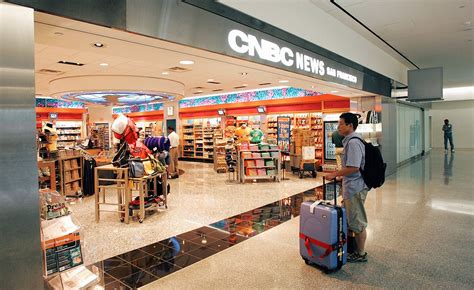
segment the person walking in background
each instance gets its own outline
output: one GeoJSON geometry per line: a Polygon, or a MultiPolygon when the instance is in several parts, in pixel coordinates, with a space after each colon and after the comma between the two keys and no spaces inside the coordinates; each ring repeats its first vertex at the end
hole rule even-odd
{"type": "Polygon", "coordinates": [[[170,142],[170,152],[169,150],[171,160],[170,161],[170,177],[173,178],[179,178],[178,159],[178,155],[179,137],[177,133],[175,131],[173,127],[168,127],[168,138],[170,142]]]}
{"type": "Polygon", "coordinates": [[[449,141],[452,154],[453,153],[455,152],[454,149],[452,131],[452,124],[450,124],[448,119],[445,119],[444,122],[444,126],[443,124],[442,130],[444,133],[444,143],[445,153],[448,153],[448,139],[449,141]]]}

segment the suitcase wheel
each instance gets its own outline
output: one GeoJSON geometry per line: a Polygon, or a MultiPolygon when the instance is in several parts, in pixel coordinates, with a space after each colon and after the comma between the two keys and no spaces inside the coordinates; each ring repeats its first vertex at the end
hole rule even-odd
{"type": "Polygon", "coordinates": [[[311,263],[307,258],[303,257],[302,257],[306,265],[310,265],[311,263]]]}
{"type": "Polygon", "coordinates": [[[313,171],[312,173],[312,177],[315,178],[316,178],[317,175],[316,171],[313,171]]]}

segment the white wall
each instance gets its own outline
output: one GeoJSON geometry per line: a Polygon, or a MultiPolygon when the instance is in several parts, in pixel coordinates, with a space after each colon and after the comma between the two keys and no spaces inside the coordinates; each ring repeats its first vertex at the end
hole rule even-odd
{"type": "Polygon", "coordinates": [[[310,0],[220,0],[220,2],[251,16],[268,23],[349,59],[386,76],[403,83],[407,84],[407,67],[343,23],[313,4],[310,0]]]}
{"type": "Polygon", "coordinates": [[[457,149],[474,149],[474,100],[463,101],[434,102],[430,111],[430,115],[432,116],[432,132],[433,148],[444,148],[443,132],[441,130],[444,119],[449,119],[453,126],[453,137],[454,147],[457,149]]]}
{"type": "Polygon", "coordinates": [[[98,122],[109,122],[111,126],[113,121],[114,120],[112,116],[113,111],[111,110],[114,109],[110,106],[91,106],[89,107],[88,108],[89,116],[89,120],[91,123],[98,122]]]}

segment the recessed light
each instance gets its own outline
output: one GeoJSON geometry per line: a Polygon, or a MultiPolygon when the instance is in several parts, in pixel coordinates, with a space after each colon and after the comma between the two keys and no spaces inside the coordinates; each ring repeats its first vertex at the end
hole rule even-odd
{"type": "Polygon", "coordinates": [[[194,61],[188,60],[183,60],[179,62],[180,64],[185,65],[190,65],[194,64],[194,61]]]}
{"type": "Polygon", "coordinates": [[[340,91],[334,90],[332,91],[330,92],[332,93],[338,93],[340,91]]]}
{"type": "Polygon", "coordinates": [[[316,87],[313,85],[310,87],[313,89],[316,87]]]}
{"type": "Polygon", "coordinates": [[[290,81],[288,80],[280,80],[279,83],[287,83],[290,81]]]}
{"type": "Polygon", "coordinates": [[[461,8],[461,9],[465,7],[465,5],[462,5],[458,7],[461,8]]]}
{"type": "Polygon", "coordinates": [[[246,86],[245,87],[249,85],[247,84],[242,84],[242,86],[246,86]]]}
{"type": "Polygon", "coordinates": [[[73,62],[61,60],[62,61],[58,61],[58,63],[62,64],[71,65],[77,66],[81,66],[85,65],[83,63],[73,62]]]}
{"type": "Polygon", "coordinates": [[[248,73],[246,72],[242,72],[241,75],[244,76],[248,75],[248,73]]]}
{"type": "Polygon", "coordinates": [[[110,65],[107,63],[101,63],[98,65],[103,66],[105,66],[103,67],[110,65]]]}
{"type": "Polygon", "coordinates": [[[54,35],[58,36],[62,36],[65,35],[61,32],[54,32],[54,35]]]}
{"type": "Polygon", "coordinates": [[[96,42],[98,43],[94,43],[93,45],[98,48],[101,48],[105,46],[103,43],[102,43],[96,42]]]}
{"type": "Polygon", "coordinates": [[[163,72],[160,74],[165,75],[169,75],[169,72],[163,72]]]}

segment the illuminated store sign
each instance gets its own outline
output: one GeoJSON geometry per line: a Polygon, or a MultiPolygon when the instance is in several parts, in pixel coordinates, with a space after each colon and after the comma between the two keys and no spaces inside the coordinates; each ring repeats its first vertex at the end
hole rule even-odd
{"type": "Polygon", "coordinates": [[[281,64],[287,67],[306,72],[316,76],[325,76],[332,77],[355,84],[357,84],[358,80],[357,76],[351,74],[330,66],[321,58],[317,58],[291,48],[285,46],[281,46],[273,42],[263,39],[258,40],[256,36],[234,29],[229,32],[228,37],[228,43],[232,50],[240,54],[246,54],[252,57],[257,57],[263,60],[281,64]]]}

